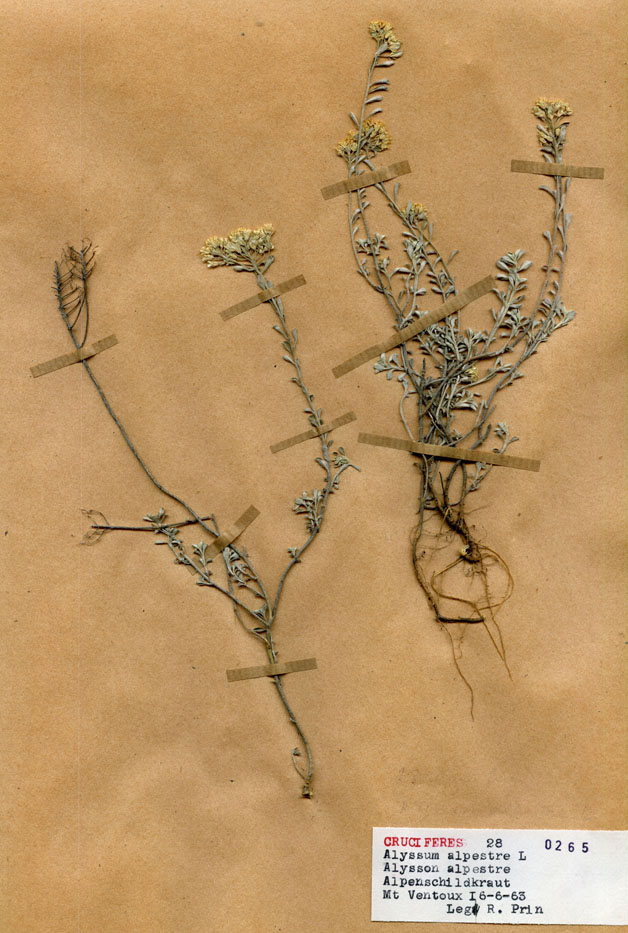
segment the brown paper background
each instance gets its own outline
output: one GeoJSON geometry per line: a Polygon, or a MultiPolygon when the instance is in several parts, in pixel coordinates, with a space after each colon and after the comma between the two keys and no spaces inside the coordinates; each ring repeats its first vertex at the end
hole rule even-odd
{"type": "MultiPolygon", "coordinates": [[[[372,825],[625,829],[625,706],[621,662],[625,649],[625,482],[622,438],[625,424],[625,7],[619,0],[500,0],[405,3],[162,0],[4,1],[3,308],[2,506],[3,632],[3,932],[112,933],[235,931],[369,931],[372,825]],[[500,412],[521,438],[516,454],[542,458],[540,475],[493,470],[476,521],[512,568],[517,588],[500,615],[514,682],[478,630],[465,639],[465,670],[476,688],[475,722],[442,632],[433,621],[414,580],[408,551],[417,484],[410,456],[356,444],[358,430],[398,434],[397,389],[367,368],[335,381],[330,370],[390,327],[384,308],[354,272],[347,236],[345,198],[324,203],[319,189],[345,176],[333,147],[350,127],[347,111],[358,108],[372,45],[365,27],[376,16],[391,20],[405,47],[383,107],[394,141],[387,160],[410,159],[413,170],[401,190],[430,207],[442,249],[461,249],[454,268],[461,288],[490,273],[506,249],[526,248],[533,261],[531,289],[538,287],[549,208],[536,177],[509,173],[510,158],[538,158],[531,104],[538,95],[564,97],[574,108],[565,157],[570,163],[605,165],[605,182],[573,181],[569,209],[574,215],[564,295],[578,316],[531,360],[524,380],[500,400],[500,412]],[[227,601],[199,587],[147,536],[111,535],[94,548],[79,548],[86,507],[131,524],[166,502],[141,474],[78,365],[33,381],[28,367],[71,349],[49,289],[52,264],[63,245],[89,235],[100,248],[92,286],[92,340],[115,332],[121,342],[92,364],[142,454],[163,482],[228,525],[252,502],[263,511],[244,536],[265,577],[275,580],[288,546],[300,540],[304,523],[289,510],[294,497],[320,480],[313,441],[273,456],[268,444],[307,428],[266,307],[223,324],[217,312],[255,291],[252,278],[202,266],[196,253],[208,235],[265,222],[277,226],[275,282],[302,273],[309,284],[284,300],[290,321],[300,330],[302,365],[327,418],[353,408],[359,419],[335,434],[364,472],[345,474],[321,537],[288,583],[276,634],[283,661],[316,655],[319,670],[286,676],[286,687],[312,743],[317,769],[314,800],[301,800],[289,756],[295,737],[268,681],[227,684],[225,670],[266,660],[233,620],[227,601]]],[[[485,298],[468,315],[478,324],[490,304],[485,298]]]]}

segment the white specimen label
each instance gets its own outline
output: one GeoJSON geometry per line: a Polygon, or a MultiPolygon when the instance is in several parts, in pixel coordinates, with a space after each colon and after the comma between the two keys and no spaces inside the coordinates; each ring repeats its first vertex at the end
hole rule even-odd
{"type": "Polygon", "coordinates": [[[374,827],[373,832],[372,894],[372,921],[552,924],[599,924],[619,925],[628,923],[628,832],[610,831],[395,828],[374,827]]]}

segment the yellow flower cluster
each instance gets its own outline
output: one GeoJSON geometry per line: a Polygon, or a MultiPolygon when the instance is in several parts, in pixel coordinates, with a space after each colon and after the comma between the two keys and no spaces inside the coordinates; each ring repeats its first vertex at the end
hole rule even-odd
{"type": "Polygon", "coordinates": [[[251,254],[265,255],[273,249],[272,237],[275,231],[271,224],[265,224],[258,228],[238,228],[234,230],[225,237],[217,236],[210,237],[200,251],[201,258],[210,268],[225,265],[238,265],[251,254]]]}
{"type": "Polygon", "coordinates": [[[538,98],[531,111],[541,122],[537,127],[537,137],[541,151],[553,158],[557,158],[562,151],[565,140],[567,125],[564,119],[573,113],[570,105],[561,100],[549,100],[545,98],[538,98]]]}
{"type": "Polygon", "coordinates": [[[387,53],[393,58],[397,58],[402,55],[401,48],[401,43],[394,34],[392,25],[384,21],[372,21],[369,25],[369,34],[380,45],[385,45],[387,53]]]}
{"type": "MultiPolygon", "coordinates": [[[[361,152],[369,154],[376,154],[390,148],[391,137],[385,125],[379,120],[369,118],[362,123],[361,152]]],[[[337,155],[347,158],[357,153],[359,130],[350,131],[338,144],[336,148],[337,155]]]]}
{"type": "Polygon", "coordinates": [[[405,213],[405,217],[408,223],[413,226],[420,222],[426,221],[428,217],[427,209],[420,202],[412,202],[406,210],[405,213]]]}
{"type": "Polygon", "coordinates": [[[571,115],[573,112],[569,104],[561,100],[551,100],[541,97],[535,103],[532,109],[532,114],[541,119],[551,121],[571,115]]]}

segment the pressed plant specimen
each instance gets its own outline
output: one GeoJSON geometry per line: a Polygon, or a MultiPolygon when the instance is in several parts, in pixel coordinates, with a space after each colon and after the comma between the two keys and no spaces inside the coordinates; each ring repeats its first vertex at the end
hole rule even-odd
{"type": "MultiPolygon", "coordinates": [[[[184,520],[170,521],[164,507],[144,517],[145,526],[111,525],[103,515],[92,510],[87,513],[94,522],[85,543],[92,543],[113,530],[150,531],[168,548],[176,563],[184,566],[194,574],[196,584],[218,592],[230,601],[236,618],[250,636],[259,643],[268,661],[273,665],[278,659],[275,628],[287,579],[321,531],[331,495],[338,490],[341,476],[350,467],[359,469],[350,463],[342,447],[333,450],[329,433],[320,433],[317,438],[320,455],[314,459],[324,474],[318,488],[304,492],[294,501],[293,510],[305,517],[306,528],[303,541],[288,549],[289,558],[273,591],[262,578],[245,547],[234,540],[215,555],[211,545],[221,536],[221,529],[215,516],[196,509],[158,480],[136,448],[98,380],[89,361],[81,360],[83,366],[134,458],[159,492],[182,508],[187,515],[184,520]],[[181,528],[198,524],[207,537],[190,547],[181,539],[181,528]]],[[[79,249],[68,247],[59,263],[55,263],[53,287],[59,311],[76,349],[84,347],[89,324],[88,283],[94,267],[94,250],[89,243],[79,249]]],[[[272,226],[266,225],[256,229],[239,228],[227,236],[210,238],[200,253],[209,267],[228,266],[239,272],[251,272],[263,289],[273,285],[265,276],[274,260],[272,226]]],[[[314,397],[304,380],[301,363],[297,353],[298,333],[287,324],[282,299],[274,298],[271,303],[276,319],[274,327],[281,339],[284,359],[292,371],[291,381],[296,385],[303,399],[308,423],[318,432],[324,425],[321,409],[315,406],[314,397]]],[[[311,798],[314,768],[311,749],[302,727],[287,698],[282,675],[275,675],[271,678],[300,742],[292,751],[292,762],[302,781],[302,796],[311,798]]]]}
{"type": "MultiPolygon", "coordinates": [[[[399,417],[410,440],[417,443],[477,449],[492,441],[496,453],[502,453],[516,440],[505,421],[494,421],[498,393],[523,376],[523,365],[554,332],[568,324],[575,314],[566,310],[561,297],[570,216],[564,207],[571,178],[554,177],[551,186],[541,185],[552,201],[550,228],[544,232],[548,251],[540,294],[532,303],[527,296],[526,272],[531,265],[519,248],[497,259],[496,306],[484,331],[463,326],[459,310],[378,359],[373,369],[400,384],[399,417]]],[[[435,617],[449,634],[457,670],[462,640],[468,624],[483,625],[506,667],[506,653],[495,613],[511,593],[513,582],[506,561],[476,537],[469,521],[469,495],[483,486],[492,465],[411,453],[419,470],[418,521],[412,535],[412,558],[416,577],[435,617]]],[[[458,293],[450,266],[457,250],[445,257],[434,241],[434,226],[424,205],[415,201],[401,202],[398,184],[380,183],[348,193],[348,228],[358,273],[382,298],[398,331],[421,318],[437,295],[443,303],[458,293]],[[398,265],[392,260],[388,236],[375,227],[370,210],[377,198],[400,226],[402,258],[398,265]]],[[[350,114],[354,126],[336,148],[351,177],[377,168],[372,159],[389,148],[392,136],[379,118],[379,104],[390,83],[383,75],[402,56],[401,45],[389,23],[372,21],[368,30],[376,46],[368,71],[360,115],[350,114]]],[[[531,110],[538,119],[537,134],[541,152],[546,162],[561,162],[571,108],[564,101],[539,98],[531,110]]]]}

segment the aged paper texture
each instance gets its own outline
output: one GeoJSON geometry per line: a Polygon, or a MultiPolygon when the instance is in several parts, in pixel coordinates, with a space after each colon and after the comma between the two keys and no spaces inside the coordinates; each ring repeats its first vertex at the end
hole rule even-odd
{"type": "MultiPolygon", "coordinates": [[[[404,826],[625,829],[625,458],[625,6],[618,0],[430,0],[420,3],[157,0],[3,0],[2,407],[3,872],[0,928],[7,933],[322,933],[370,931],[371,827],[404,826]],[[541,474],[494,469],[471,516],[488,542],[507,558],[517,586],[499,617],[513,680],[480,630],[469,630],[464,642],[464,671],[475,691],[474,719],[445,634],[434,621],[413,576],[409,541],[418,503],[411,455],[357,444],[358,431],[401,436],[396,385],[375,377],[369,365],[336,381],[331,367],[374,342],[391,324],[377,298],[355,273],[346,228],[346,198],[323,201],[321,189],[346,177],[334,147],[351,127],[347,113],[358,106],[372,47],[367,22],[380,17],[393,23],[405,53],[392,69],[384,116],[394,141],[382,165],[409,160],[413,172],[399,179],[406,196],[429,206],[443,249],[460,249],[455,268],[461,288],[495,272],[494,262],[508,250],[527,250],[532,291],[540,286],[548,211],[542,176],[510,173],[511,159],[539,160],[531,107],[537,96],[565,98],[574,110],[564,159],[571,164],[605,167],[605,181],[573,180],[565,300],[578,316],[531,359],[524,378],[500,399],[500,413],[521,439],[513,453],[542,460],[541,474]],[[164,505],[174,520],[183,518],[138,469],[79,363],[33,380],[29,367],[72,351],[50,290],[52,265],[64,246],[88,236],[99,249],[91,287],[90,343],[115,332],[119,342],[91,362],[140,451],[162,481],[227,527],[253,502],[261,513],[241,537],[267,577],[275,579],[304,526],[291,503],[320,480],[311,441],[272,455],[270,445],[308,428],[265,305],[225,323],[219,312],[256,293],[252,277],[204,267],[197,253],[208,236],[267,222],[276,226],[275,282],[303,275],[308,284],[284,296],[287,317],[299,330],[301,359],[326,418],[353,410],[358,418],[333,434],[363,471],[348,473],[319,540],[287,584],[280,626],[281,662],[316,657],[319,669],[284,678],[316,755],[315,797],[304,801],[289,757],[296,738],[268,679],[228,683],[224,671],[267,661],[219,595],[202,588],[148,535],[108,534],[94,547],[78,546],[88,524],[80,509],[100,509],[111,522],[135,524],[164,505]]],[[[467,311],[476,327],[491,304],[485,297],[467,311]]]]}

